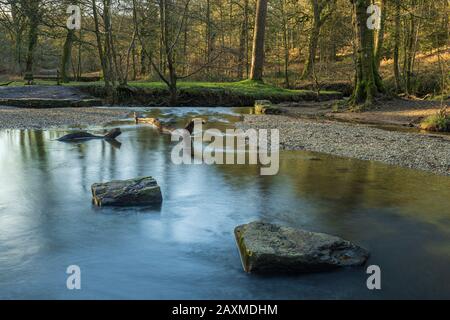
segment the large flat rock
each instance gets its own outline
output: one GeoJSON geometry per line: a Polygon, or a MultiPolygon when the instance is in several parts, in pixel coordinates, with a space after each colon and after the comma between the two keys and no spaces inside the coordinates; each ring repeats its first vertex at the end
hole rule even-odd
{"type": "Polygon", "coordinates": [[[296,272],[301,273],[325,271],[340,267],[361,266],[367,261],[369,254],[367,250],[339,237],[321,233],[316,233],[298,229],[260,222],[254,222],[235,227],[235,235],[245,272],[266,273],[288,273],[296,272]]]}
{"type": "Polygon", "coordinates": [[[119,180],[103,183],[94,183],[91,188],[92,189],[93,203],[98,206],[140,206],[160,204],[162,201],[162,196],[160,188],[157,184],[156,180],[151,177],[146,177],[142,178],[139,178],[127,180],[119,180]]]}

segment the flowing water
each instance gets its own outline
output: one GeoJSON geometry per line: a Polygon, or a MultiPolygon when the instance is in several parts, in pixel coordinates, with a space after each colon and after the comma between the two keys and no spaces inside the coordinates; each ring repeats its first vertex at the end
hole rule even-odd
{"type": "MultiPolygon", "coordinates": [[[[450,298],[450,178],[392,166],[299,151],[281,153],[280,172],[275,176],[260,176],[258,166],[208,165],[177,166],[170,162],[171,147],[170,136],[159,135],[153,128],[124,121],[110,125],[121,126],[123,133],[118,139],[122,146],[98,140],[75,144],[54,141],[69,130],[36,131],[0,130],[0,298],[101,299],[243,299],[368,298],[450,298]],[[254,220],[261,220],[339,235],[369,249],[371,253],[369,264],[379,265],[382,272],[382,291],[369,291],[366,286],[366,268],[344,269],[326,273],[292,276],[261,276],[244,274],[233,235],[234,226],[254,220]],[[91,203],[91,183],[149,175],[155,177],[161,186],[164,199],[161,208],[94,208],[91,203]],[[66,287],[66,268],[70,265],[80,265],[82,289],[70,291],[66,287]]],[[[149,109],[149,113],[179,126],[191,117],[201,115],[208,119],[209,127],[226,128],[239,119],[239,109],[203,108],[170,108],[166,109],[149,109]]],[[[96,128],[98,134],[105,128],[96,128]]]]}

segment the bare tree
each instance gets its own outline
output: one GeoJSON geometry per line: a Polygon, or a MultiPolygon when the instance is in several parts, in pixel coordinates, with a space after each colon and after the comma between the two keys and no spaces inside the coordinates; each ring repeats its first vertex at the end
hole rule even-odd
{"type": "Polygon", "coordinates": [[[335,4],[335,0],[310,0],[311,8],[312,6],[313,14],[312,29],[310,33],[308,49],[308,56],[304,70],[302,76],[303,79],[309,78],[313,75],[313,71],[318,43],[321,28],[326,21],[331,15],[333,11],[333,7],[335,4]]]}
{"type": "Polygon", "coordinates": [[[26,27],[26,18],[23,11],[21,6],[21,2],[17,0],[5,0],[0,3],[0,23],[4,25],[5,29],[9,32],[11,39],[14,43],[14,72],[18,74],[22,74],[22,49],[23,35],[25,31],[26,27]]]}

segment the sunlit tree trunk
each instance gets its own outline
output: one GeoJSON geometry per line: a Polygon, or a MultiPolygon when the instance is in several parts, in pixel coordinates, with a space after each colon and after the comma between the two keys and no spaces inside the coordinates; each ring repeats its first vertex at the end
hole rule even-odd
{"type": "Polygon", "coordinates": [[[394,0],[395,2],[395,11],[394,15],[395,15],[394,38],[394,50],[393,54],[394,58],[394,63],[393,63],[395,83],[396,87],[396,91],[399,92],[401,89],[401,82],[400,67],[399,54],[400,40],[401,18],[401,0],[394,0]]]}
{"type": "Polygon", "coordinates": [[[380,7],[381,11],[381,15],[380,28],[378,31],[377,37],[376,52],[375,51],[376,65],[377,69],[379,69],[384,52],[383,50],[385,30],[386,21],[387,13],[387,5],[386,0],[381,0],[381,5],[380,7]]]}
{"type": "Polygon", "coordinates": [[[210,64],[211,60],[212,40],[211,19],[211,4],[210,0],[206,0],[206,28],[205,32],[206,38],[206,53],[205,62],[207,66],[205,70],[206,72],[206,77],[210,79],[210,64]]]}
{"type": "Polygon", "coordinates": [[[249,1],[245,0],[243,8],[243,19],[241,27],[240,42],[239,41],[238,70],[237,72],[239,80],[244,78],[244,68],[246,71],[246,76],[248,77],[248,33],[249,22],[248,19],[249,1]]]}
{"type": "Polygon", "coordinates": [[[264,44],[265,38],[265,33],[267,10],[267,6],[268,0],[257,0],[256,13],[255,26],[253,44],[252,60],[252,64],[250,74],[250,80],[261,81],[263,80],[263,75],[265,48],[264,44]]]}
{"type": "Polygon", "coordinates": [[[290,87],[289,74],[289,52],[288,31],[288,25],[286,17],[286,12],[285,8],[286,4],[286,0],[281,0],[281,4],[282,26],[283,45],[284,61],[284,71],[285,85],[288,89],[290,87]]]}

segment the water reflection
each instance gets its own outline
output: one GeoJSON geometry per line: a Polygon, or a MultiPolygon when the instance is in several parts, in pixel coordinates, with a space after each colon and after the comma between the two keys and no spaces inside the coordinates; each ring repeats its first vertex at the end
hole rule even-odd
{"type": "MultiPolygon", "coordinates": [[[[60,143],[54,140],[69,130],[40,131],[0,130],[0,298],[7,298],[255,298],[266,299],[275,298],[449,298],[450,234],[449,200],[450,179],[407,169],[304,152],[282,152],[279,176],[259,176],[259,166],[200,165],[176,166],[170,162],[170,138],[145,125],[136,126],[130,121],[121,121],[120,125],[123,133],[118,139],[122,144],[120,150],[101,140],[72,144],[60,143]],[[370,263],[381,265],[383,276],[383,291],[370,293],[365,287],[366,271],[361,269],[295,277],[261,277],[244,275],[231,231],[235,226],[255,219],[261,219],[343,236],[369,248],[372,253],[370,263]],[[126,178],[153,175],[161,185],[164,201],[160,208],[114,209],[92,207],[90,200],[90,185],[95,182],[126,178]],[[82,292],[73,292],[65,289],[65,268],[71,264],[79,264],[83,273],[82,292]]],[[[209,127],[225,128],[241,117],[230,109],[138,109],[149,116],[157,116],[178,127],[183,127],[188,118],[200,115],[207,118],[209,127]]],[[[106,128],[93,128],[92,132],[101,134],[106,128]]]]}

